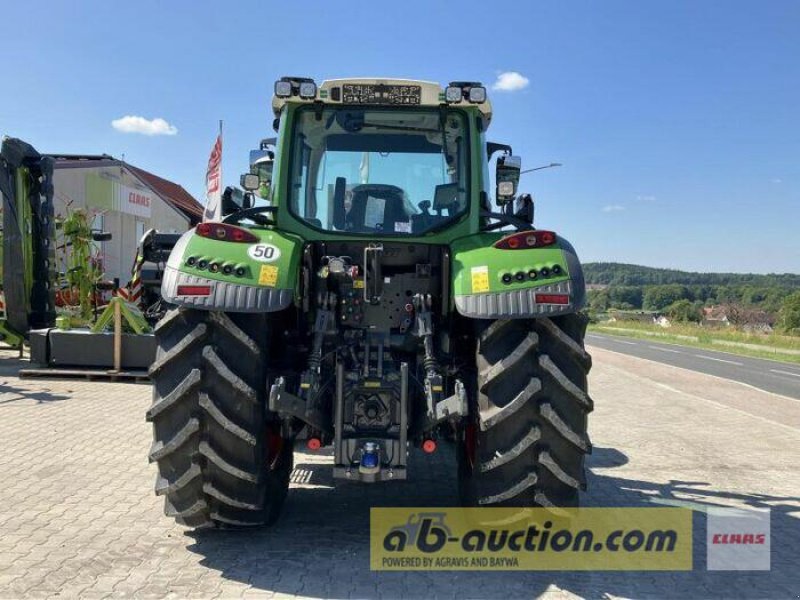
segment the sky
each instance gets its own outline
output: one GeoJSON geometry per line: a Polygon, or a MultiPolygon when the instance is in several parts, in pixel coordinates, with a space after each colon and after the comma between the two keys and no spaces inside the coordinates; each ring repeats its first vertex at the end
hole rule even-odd
{"type": "Polygon", "coordinates": [[[405,0],[394,2],[209,2],[203,1],[53,2],[7,3],[1,10],[3,29],[3,68],[0,86],[0,134],[23,138],[44,153],[110,154],[177,182],[202,201],[206,164],[221,118],[224,122],[223,174],[226,184],[234,184],[247,169],[248,151],[272,133],[270,104],[274,81],[282,75],[310,76],[318,80],[365,75],[438,81],[479,80],[488,85],[495,113],[488,139],[511,144],[528,168],[559,161],[564,166],[524,175],[521,188],[536,197],[536,227],[554,229],[572,241],[583,261],[613,261],[700,271],[800,272],[800,5],[795,0],[759,2],[713,1],[457,2],[405,0]]]}

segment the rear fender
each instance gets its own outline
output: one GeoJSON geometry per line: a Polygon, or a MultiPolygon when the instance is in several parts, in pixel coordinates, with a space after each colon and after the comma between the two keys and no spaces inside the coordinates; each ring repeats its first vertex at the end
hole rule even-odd
{"type": "Polygon", "coordinates": [[[249,313],[273,312],[288,308],[295,296],[302,246],[301,238],[272,230],[248,229],[260,239],[252,244],[217,240],[201,237],[192,228],[179,239],[171,253],[165,269],[161,289],[162,298],[169,303],[204,310],[249,313]]]}
{"type": "Polygon", "coordinates": [[[577,312],[585,305],[585,286],[582,268],[574,248],[565,238],[558,236],[555,244],[543,248],[519,250],[494,249],[493,244],[506,234],[485,232],[456,240],[452,245],[452,287],[456,309],[462,316],[486,319],[505,319],[546,317],[577,312]],[[560,297],[567,295],[567,304],[552,303],[553,295],[560,297]],[[513,278],[510,283],[502,281],[504,276],[513,278]],[[543,276],[543,269],[550,272],[543,276]],[[533,271],[537,277],[530,277],[533,271]]]}

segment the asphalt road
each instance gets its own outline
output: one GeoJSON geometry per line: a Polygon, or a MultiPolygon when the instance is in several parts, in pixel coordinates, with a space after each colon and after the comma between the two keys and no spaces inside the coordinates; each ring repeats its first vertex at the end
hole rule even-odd
{"type": "Polygon", "coordinates": [[[606,335],[590,332],[586,337],[587,344],[605,349],[630,355],[747,384],[763,390],[795,398],[800,400],[800,366],[776,361],[746,357],[723,352],[712,351],[693,347],[661,343],[655,341],[606,335]]]}

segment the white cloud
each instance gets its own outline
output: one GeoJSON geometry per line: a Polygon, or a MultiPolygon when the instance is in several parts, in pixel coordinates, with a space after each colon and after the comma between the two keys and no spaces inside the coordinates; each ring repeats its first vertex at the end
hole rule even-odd
{"type": "Polygon", "coordinates": [[[614,205],[607,205],[602,208],[603,213],[604,212],[616,212],[625,210],[625,207],[621,205],[616,204],[614,205]]]}
{"type": "Polygon", "coordinates": [[[507,71],[499,74],[496,81],[492,86],[492,89],[498,91],[517,91],[525,88],[529,85],[530,80],[519,73],[515,71],[507,71]]]}
{"type": "Polygon", "coordinates": [[[112,128],[124,133],[136,133],[150,136],[161,135],[175,135],[179,132],[177,128],[161,118],[156,118],[149,120],[141,116],[127,115],[121,118],[111,121],[112,128]]]}
{"type": "Polygon", "coordinates": [[[637,195],[635,200],[642,202],[655,202],[656,200],[656,196],[652,195],[637,195]]]}
{"type": "Polygon", "coordinates": [[[782,179],[778,178],[773,178],[772,180],[771,178],[771,183],[775,184],[779,184],[782,183],[782,179]]]}

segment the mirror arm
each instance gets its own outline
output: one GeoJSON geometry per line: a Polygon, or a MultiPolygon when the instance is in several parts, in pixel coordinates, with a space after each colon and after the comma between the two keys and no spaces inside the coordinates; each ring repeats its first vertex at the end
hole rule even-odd
{"type": "Polygon", "coordinates": [[[523,220],[512,215],[503,213],[497,213],[485,210],[481,210],[479,214],[484,218],[496,219],[499,222],[488,225],[482,229],[485,231],[490,231],[508,225],[510,225],[520,230],[530,229],[531,225],[523,220]]]}
{"type": "Polygon", "coordinates": [[[225,223],[235,224],[245,219],[251,219],[256,223],[264,226],[273,225],[274,221],[267,219],[263,214],[274,215],[277,211],[277,207],[273,206],[259,206],[240,210],[223,218],[222,222],[225,223]]]}
{"type": "Polygon", "coordinates": [[[487,156],[487,160],[491,160],[492,156],[497,152],[502,151],[509,155],[514,154],[511,146],[507,144],[498,143],[494,142],[486,142],[487,156]]]}

